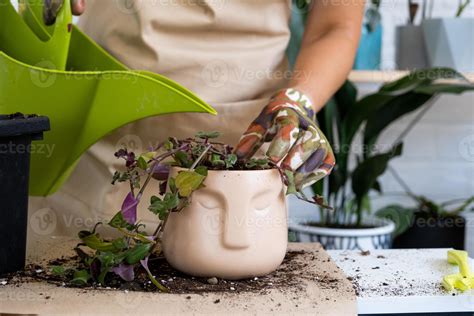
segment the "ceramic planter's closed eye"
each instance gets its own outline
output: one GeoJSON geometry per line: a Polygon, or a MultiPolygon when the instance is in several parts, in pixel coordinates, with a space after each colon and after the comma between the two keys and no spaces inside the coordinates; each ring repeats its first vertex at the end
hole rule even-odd
{"type": "Polygon", "coordinates": [[[264,171],[211,171],[205,182],[206,187],[194,192],[189,206],[179,213],[175,213],[170,216],[163,237],[163,250],[168,261],[176,268],[197,276],[219,276],[229,278],[237,278],[267,274],[279,266],[285,254],[287,242],[287,212],[283,186],[278,171],[274,170],[264,171]]]}

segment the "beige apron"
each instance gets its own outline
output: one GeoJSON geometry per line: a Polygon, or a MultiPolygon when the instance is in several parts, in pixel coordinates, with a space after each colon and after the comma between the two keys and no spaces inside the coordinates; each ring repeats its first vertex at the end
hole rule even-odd
{"type": "MultiPolygon", "coordinates": [[[[204,114],[176,114],[146,119],[129,125],[115,132],[92,147],[83,157],[70,179],[59,192],[50,197],[30,199],[30,225],[34,233],[43,235],[54,234],[72,234],[99,221],[106,221],[119,210],[128,189],[127,185],[110,185],[112,175],[118,165],[113,153],[124,145],[138,152],[143,151],[169,136],[184,137],[192,136],[198,131],[221,131],[223,141],[235,145],[247,126],[258,114],[272,93],[284,86],[289,76],[285,52],[289,39],[290,0],[87,0],[86,11],[78,25],[102,46],[132,69],[145,69],[167,76],[194,92],[218,110],[219,116],[204,114]]],[[[145,196],[139,215],[150,230],[156,223],[156,217],[145,209],[149,196],[145,196]]]]}

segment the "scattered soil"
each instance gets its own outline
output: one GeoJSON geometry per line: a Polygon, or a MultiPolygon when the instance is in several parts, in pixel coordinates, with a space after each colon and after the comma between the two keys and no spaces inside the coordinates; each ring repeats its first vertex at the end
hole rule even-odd
{"type": "MultiPolygon", "coordinates": [[[[317,260],[314,252],[298,251],[289,251],[286,256],[280,268],[267,276],[237,281],[218,279],[217,284],[210,284],[206,278],[191,277],[172,268],[163,257],[150,258],[149,267],[158,281],[168,288],[170,293],[181,294],[201,294],[213,292],[225,292],[232,293],[247,292],[266,293],[273,289],[278,289],[295,292],[304,291],[305,281],[317,282],[321,289],[337,289],[341,280],[331,277],[327,271],[317,271],[309,273],[305,268],[311,260],[317,260]]],[[[79,260],[77,256],[55,259],[40,265],[28,265],[25,270],[4,276],[0,278],[10,285],[19,286],[25,282],[38,281],[53,284],[64,287],[78,287],[70,283],[68,278],[51,273],[51,266],[77,267],[79,260]]],[[[151,283],[143,269],[137,269],[135,280],[131,282],[124,281],[113,273],[109,273],[106,281],[107,289],[114,289],[124,291],[158,292],[157,288],[151,283]]],[[[93,284],[86,287],[79,287],[85,290],[104,289],[100,284],[93,284]]],[[[330,260],[329,257],[322,260],[330,260]]],[[[220,303],[217,299],[215,304],[220,303]]]]}

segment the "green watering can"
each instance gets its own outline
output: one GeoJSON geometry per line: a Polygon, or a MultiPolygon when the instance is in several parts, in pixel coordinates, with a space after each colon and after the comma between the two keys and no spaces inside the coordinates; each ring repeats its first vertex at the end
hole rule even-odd
{"type": "Polygon", "coordinates": [[[41,114],[49,117],[51,122],[51,131],[45,134],[44,141],[37,143],[32,151],[30,190],[31,195],[48,195],[57,191],[70,175],[82,154],[97,141],[114,130],[131,122],[155,115],[182,112],[206,112],[212,114],[217,114],[215,110],[192,93],[171,80],[151,72],[130,70],[110,55],[72,24],[71,8],[68,0],[66,0],[53,26],[46,26],[42,19],[43,1],[37,0],[26,0],[20,1],[19,15],[9,0],[0,0],[0,114],[19,112],[41,114]]]}

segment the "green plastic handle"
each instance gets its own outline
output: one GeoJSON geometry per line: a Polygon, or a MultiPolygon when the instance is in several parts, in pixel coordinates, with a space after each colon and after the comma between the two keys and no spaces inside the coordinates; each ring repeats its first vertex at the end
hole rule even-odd
{"type": "Polygon", "coordinates": [[[212,114],[217,114],[213,108],[191,92],[171,80],[157,74],[144,71],[132,71],[110,55],[71,23],[72,17],[68,0],[59,13],[55,25],[47,28],[42,21],[42,1],[34,0],[22,0],[20,4],[20,16],[8,0],[0,0],[0,114],[17,112],[32,113],[48,116],[51,122],[51,131],[46,133],[43,141],[34,143],[31,162],[30,195],[48,195],[56,192],[67,179],[83,153],[96,142],[116,129],[131,122],[151,116],[182,112],[206,112],[212,114]]]}

